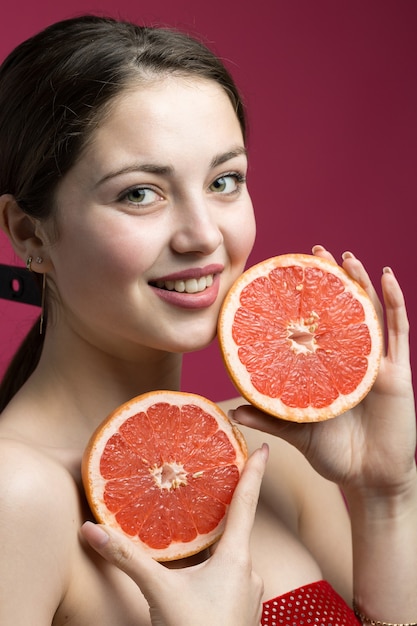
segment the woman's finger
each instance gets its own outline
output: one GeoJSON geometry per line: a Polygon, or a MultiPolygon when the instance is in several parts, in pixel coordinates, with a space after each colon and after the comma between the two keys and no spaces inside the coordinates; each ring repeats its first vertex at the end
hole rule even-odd
{"type": "Polygon", "coordinates": [[[337,263],[333,255],[328,251],[321,245],[315,245],[312,249],[312,251],[314,255],[331,261],[335,263],[337,263]]]}
{"type": "Polygon", "coordinates": [[[402,361],[407,365],[409,358],[409,324],[403,295],[400,287],[391,269],[386,267],[383,274],[382,281],[382,285],[384,300],[386,308],[386,315],[388,339],[388,356],[392,362],[398,362],[402,361]]]}
{"type": "Polygon", "coordinates": [[[346,252],[342,255],[343,259],[343,267],[353,279],[357,281],[366,292],[370,298],[376,311],[381,328],[383,328],[384,322],[384,317],[383,308],[381,302],[370,278],[361,261],[354,256],[352,252],[346,252]]]}
{"type": "Polygon", "coordinates": [[[227,549],[231,547],[234,549],[236,545],[244,546],[248,545],[255,517],[261,484],[264,473],[269,452],[268,444],[263,444],[263,446],[255,451],[249,458],[243,471],[235,491],[228,511],[225,530],[218,549],[227,549]]]}

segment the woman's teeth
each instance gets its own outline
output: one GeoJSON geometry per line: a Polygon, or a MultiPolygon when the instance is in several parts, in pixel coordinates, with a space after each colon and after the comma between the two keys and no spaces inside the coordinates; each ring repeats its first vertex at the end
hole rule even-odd
{"type": "Polygon", "coordinates": [[[172,291],[176,291],[182,293],[197,293],[203,291],[208,287],[210,287],[213,283],[213,275],[209,275],[196,279],[179,280],[171,281],[170,280],[164,281],[156,281],[156,286],[161,289],[166,289],[172,291]]]}

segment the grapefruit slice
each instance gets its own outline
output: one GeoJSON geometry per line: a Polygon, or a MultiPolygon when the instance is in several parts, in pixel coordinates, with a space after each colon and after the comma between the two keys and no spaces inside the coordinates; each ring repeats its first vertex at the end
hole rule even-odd
{"type": "Polygon", "coordinates": [[[246,444],[240,432],[214,403],[196,394],[161,390],[143,394],[120,406],[102,423],[92,436],[83,455],[82,475],[85,492],[91,509],[97,521],[117,528],[141,545],[158,561],[174,560],[197,553],[215,542],[222,533],[227,510],[247,456],[246,444]]]}
{"type": "Polygon", "coordinates": [[[287,420],[299,422],[321,421],[339,415],[361,401],[370,389],[376,377],[382,352],[382,333],[373,304],[363,288],[335,263],[315,256],[302,254],[287,254],[268,259],[251,267],[240,276],[227,294],[219,316],[218,337],[223,358],[232,382],[247,401],[271,415],[287,420]]]}

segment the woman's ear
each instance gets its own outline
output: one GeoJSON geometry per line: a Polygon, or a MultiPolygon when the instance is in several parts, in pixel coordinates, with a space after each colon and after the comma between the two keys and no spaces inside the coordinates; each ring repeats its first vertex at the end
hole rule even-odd
{"type": "Polygon", "coordinates": [[[26,214],[20,207],[12,194],[4,194],[0,196],[0,227],[7,235],[16,254],[24,261],[31,256],[43,257],[45,244],[42,237],[38,235],[41,231],[39,221],[26,214]]]}

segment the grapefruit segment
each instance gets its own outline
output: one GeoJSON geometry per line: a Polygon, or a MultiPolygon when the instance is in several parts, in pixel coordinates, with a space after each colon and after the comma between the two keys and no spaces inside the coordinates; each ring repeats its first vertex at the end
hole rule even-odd
{"type": "Polygon", "coordinates": [[[251,403],[274,416],[293,421],[319,421],[334,417],[354,406],[367,394],[376,377],[382,352],[382,334],[373,304],[363,288],[335,263],[312,255],[288,254],[265,260],[244,272],[231,288],[220,311],[218,326],[218,337],[226,369],[239,392],[251,403]]]}
{"type": "Polygon", "coordinates": [[[198,395],[171,391],[155,391],[137,397],[118,408],[102,423],[92,436],[84,453],[82,464],[82,475],[85,492],[92,512],[99,522],[119,528],[134,541],[138,542],[156,559],[162,561],[174,560],[197,553],[216,541],[222,533],[227,510],[247,457],[246,445],[242,435],[215,404],[198,395]]]}

